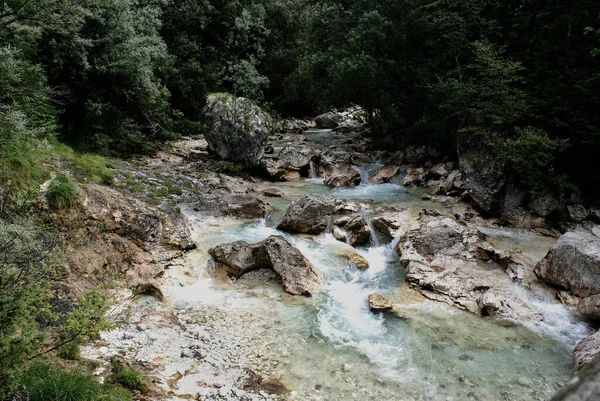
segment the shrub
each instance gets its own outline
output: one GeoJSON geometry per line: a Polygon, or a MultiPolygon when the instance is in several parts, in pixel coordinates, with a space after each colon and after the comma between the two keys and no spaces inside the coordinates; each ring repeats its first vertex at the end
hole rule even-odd
{"type": "Polygon", "coordinates": [[[58,350],[57,355],[61,358],[69,360],[79,360],[81,356],[80,345],[78,341],[73,341],[63,346],[58,350]]]}
{"type": "Polygon", "coordinates": [[[46,198],[50,207],[58,210],[70,208],[74,203],[77,193],[77,186],[63,173],[59,174],[51,181],[46,193],[46,198]]]}

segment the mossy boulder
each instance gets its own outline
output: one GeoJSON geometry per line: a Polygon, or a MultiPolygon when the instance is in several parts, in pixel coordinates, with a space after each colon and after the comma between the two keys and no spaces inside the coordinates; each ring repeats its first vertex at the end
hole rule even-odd
{"type": "Polygon", "coordinates": [[[238,98],[225,94],[209,95],[204,111],[203,132],[210,151],[223,159],[232,161],[247,165],[252,165],[262,158],[271,131],[272,123],[271,117],[258,106],[246,98],[238,98]]]}

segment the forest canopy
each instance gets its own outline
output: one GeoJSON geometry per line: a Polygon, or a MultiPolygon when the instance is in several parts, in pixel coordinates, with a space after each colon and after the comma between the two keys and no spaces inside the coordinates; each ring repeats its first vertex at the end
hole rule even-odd
{"type": "Polygon", "coordinates": [[[576,187],[595,197],[600,177],[594,164],[600,139],[600,4],[594,0],[571,1],[511,0],[500,2],[485,0],[356,0],[350,1],[270,0],[3,0],[0,4],[0,114],[2,143],[21,135],[41,137],[51,135],[87,151],[109,154],[142,152],[155,141],[201,132],[202,111],[208,92],[228,92],[253,99],[282,117],[312,115],[354,103],[367,108],[376,144],[387,149],[413,144],[433,144],[449,154],[455,154],[458,134],[477,138],[493,147],[523,185],[531,189],[576,187]]]}

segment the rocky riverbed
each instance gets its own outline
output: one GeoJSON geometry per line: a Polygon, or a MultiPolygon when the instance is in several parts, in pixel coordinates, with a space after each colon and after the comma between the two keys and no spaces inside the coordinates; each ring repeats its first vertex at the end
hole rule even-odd
{"type": "MultiPolygon", "coordinates": [[[[169,400],[191,399],[210,400],[547,400],[572,375],[572,353],[577,342],[592,331],[575,308],[557,300],[577,302],[575,295],[545,285],[544,272],[553,271],[548,260],[533,270],[556,240],[557,232],[547,222],[528,218],[526,228],[506,228],[506,220],[482,217],[467,201],[464,184],[456,165],[424,150],[401,155],[364,151],[368,141],[352,122],[352,129],[311,129],[310,123],[286,122],[284,130],[272,136],[258,176],[231,176],[230,167],[208,153],[208,143],[201,137],[178,141],[154,157],[120,163],[115,193],[122,193],[122,199],[87,195],[99,204],[92,216],[106,228],[102,235],[120,237],[138,244],[141,256],[129,257],[126,270],[136,297],[127,289],[116,291],[117,307],[109,316],[121,325],[82,347],[84,357],[98,364],[97,377],[108,375],[110,356],[120,354],[144,372],[150,383],[151,392],[138,398],[169,400]],[[384,311],[368,306],[373,294],[384,311]],[[136,215],[156,216],[140,222],[136,215]]],[[[113,262],[99,263],[98,272],[113,262]]]]}

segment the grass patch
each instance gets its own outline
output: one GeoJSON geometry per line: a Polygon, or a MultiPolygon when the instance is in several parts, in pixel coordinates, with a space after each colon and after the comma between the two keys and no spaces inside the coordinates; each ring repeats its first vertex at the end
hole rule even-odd
{"type": "Polygon", "coordinates": [[[242,173],[243,169],[241,165],[236,163],[225,161],[220,161],[217,167],[217,172],[234,175],[238,175],[242,173]]]}
{"type": "Polygon", "coordinates": [[[46,194],[47,201],[50,207],[57,210],[68,209],[73,205],[77,195],[77,188],[74,182],[72,182],[64,173],[60,173],[50,182],[46,194]]]}
{"type": "Polygon", "coordinates": [[[73,166],[82,170],[93,182],[108,185],[114,184],[115,170],[118,167],[103,156],[92,154],[84,154],[77,157],[73,160],[73,166]]]}
{"type": "Polygon", "coordinates": [[[131,394],[123,389],[107,385],[101,385],[91,376],[80,370],[72,370],[64,371],[52,365],[45,363],[36,363],[29,368],[25,373],[23,383],[29,391],[31,401],[126,401],[131,400],[131,394]]]}
{"type": "Polygon", "coordinates": [[[166,180],[165,179],[164,184],[167,189],[168,193],[172,195],[177,195],[179,196],[183,194],[183,192],[181,188],[172,181],[170,180],[166,180]]]}
{"type": "Polygon", "coordinates": [[[132,367],[127,365],[117,358],[113,358],[111,361],[112,368],[115,381],[122,386],[131,390],[143,392],[144,393],[148,391],[148,388],[146,383],[141,372],[136,369],[132,367]]]}

